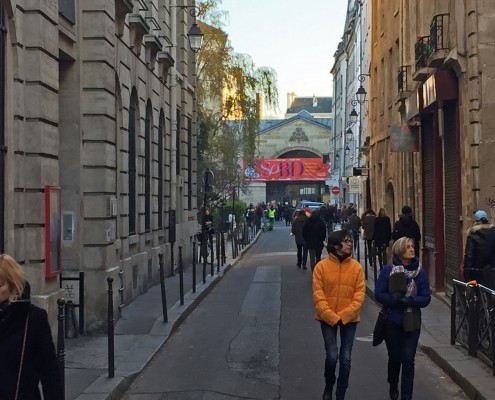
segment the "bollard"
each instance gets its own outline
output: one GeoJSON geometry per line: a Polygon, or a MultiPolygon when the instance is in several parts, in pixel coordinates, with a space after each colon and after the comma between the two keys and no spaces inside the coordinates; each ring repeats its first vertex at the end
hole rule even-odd
{"type": "Polygon", "coordinates": [[[377,248],[375,247],[373,247],[373,267],[374,281],[375,285],[377,281],[377,273],[376,256],[377,248]]]}
{"type": "Polygon", "coordinates": [[[455,282],[454,282],[453,286],[453,290],[451,298],[451,326],[450,339],[450,343],[453,347],[455,345],[456,337],[456,316],[457,308],[456,310],[457,302],[457,290],[455,282]]]}
{"type": "Polygon", "coordinates": [[[163,254],[159,254],[159,261],[160,281],[161,291],[162,305],[163,321],[164,323],[168,322],[168,317],[167,304],[166,295],[165,278],[164,269],[163,254]]]}
{"type": "Polygon", "coordinates": [[[182,246],[178,246],[179,253],[178,257],[179,267],[179,275],[180,293],[180,304],[184,306],[184,277],[182,259],[182,246]]]}
{"type": "Polygon", "coordinates": [[[235,258],[235,252],[234,237],[233,233],[231,233],[231,240],[232,254],[232,258],[235,258]]]}
{"type": "Polygon", "coordinates": [[[174,243],[172,243],[171,248],[171,276],[175,276],[174,261],[175,263],[174,256],[174,243]]]}
{"type": "Polygon", "coordinates": [[[194,240],[192,244],[193,248],[192,251],[193,255],[192,270],[192,292],[195,293],[196,293],[196,243],[194,240]]]}
{"type": "Polygon", "coordinates": [[[210,252],[211,254],[210,262],[211,276],[214,276],[214,255],[213,238],[211,234],[209,237],[210,252]]]}
{"type": "Polygon", "coordinates": [[[365,267],[365,279],[368,280],[368,254],[367,243],[368,243],[366,239],[364,241],[364,255],[365,261],[364,259],[365,267]]]}
{"type": "Polygon", "coordinates": [[[226,263],[226,257],[225,240],[225,233],[222,232],[221,235],[221,252],[222,262],[221,260],[222,266],[226,263]]]}
{"type": "Polygon", "coordinates": [[[108,288],[108,349],[108,374],[109,378],[114,378],[115,374],[114,359],[114,323],[113,300],[113,289],[112,285],[113,281],[113,278],[109,277],[107,278],[108,288]]]}
{"type": "Polygon", "coordinates": [[[201,249],[203,261],[203,284],[207,283],[206,282],[206,271],[207,257],[205,253],[206,251],[207,244],[203,242],[201,244],[201,249]]]}
{"type": "Polygon", "coordinates": [[[65,320],[65,298],[60,298],[57,300],[58,310],[57,320],[58,324],[57,347],[57,362],[59,369],[60,377],[63,391],[65,392],[65,320]]]}
{"type": "Polygon", "coordinates": [[[220,270],[220,261],[221,257],[220,246],[220,233],[217,233],[216,236],[216,243],[217,267],[217,274],[220,270]]]}

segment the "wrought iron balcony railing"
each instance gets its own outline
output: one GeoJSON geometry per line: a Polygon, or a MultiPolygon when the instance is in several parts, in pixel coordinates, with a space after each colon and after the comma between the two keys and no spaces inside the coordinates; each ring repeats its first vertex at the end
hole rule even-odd
{"type": "Polygon", "coordinates": [[[429,49],[430,50],[429,55],[435,53],[436,51],[448,49],[448,32],[445,32],[448,27],[448,18],[449,14],[439,14],[434,16],[431,22],[430,26],[429,49]]]}
{"type": "Polygon", "coordinates": [[[427,68],[427,61],[430,54],[430,36],[419,36],[415,44],[415,52],[416,72],[422,68],[427,68]]]}
{"type": "Polygon", "coordinates": [[[410,66],[406,65],[408,66],[400,66],[398,69],[397,81],[398,87],[398,94],[400,94],[408,91],[411,90],[409,86],[410,66]]]}

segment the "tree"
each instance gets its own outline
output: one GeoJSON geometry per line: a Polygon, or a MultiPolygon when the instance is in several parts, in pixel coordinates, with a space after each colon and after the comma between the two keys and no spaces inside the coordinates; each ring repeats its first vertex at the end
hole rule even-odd
{"type": "Polygon", "coordinates": [[[230,44],[227,33],[222,30],[222,21],[228,13],[218,10],[221,0],[211,0],[197,3],[204,10],[203,21],[198,23],[204,35],[204,43],[197,57],[197,71],[196,92],[198,116],[198,177],[207,167],[215,173],[215,190],[221,194],[226,184],[243,185],[241,160],[251,161],[256,155],[256,141],[260,117],[259,111],[260,101],[271,111],[278,106],[278,93],[276,87],[276,73],[273,69],[266,67],[257,68],[249,55],[236,53],[230,44]]]}

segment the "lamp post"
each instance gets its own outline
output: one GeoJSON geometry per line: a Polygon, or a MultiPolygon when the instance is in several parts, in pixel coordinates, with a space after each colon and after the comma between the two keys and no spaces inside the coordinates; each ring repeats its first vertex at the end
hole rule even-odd
{"type": "Polygon", "coordinates": [[[186,11],[194,18],[194,22],[189,30],[187,35],[190,47],[193,52],[196,53],[201,49],[203,42],[204,35],[199,27],[196,22],[196,17],[203,15],[203,10],[199,6],[195,5],[176,5],[174,6],[180,9],[186,11]]]}
{"type": "MultiPolygon", "coordinates": [[[[365,80],[371,74],[360,74],[358,78],[360,85],[356,92],[356,99],[351,101],[351,105],[354,106],[349,115],[351,121],[358,122],[358,142],[357,148],[361,149],[362,141],[362,107],[366,101],[367,92],[362,84],[365,80]],[[359,105],[359,115],[356,111],[355,107],[359,105]]],[[[366,187],[366,206],[367,208],[371,207],[371,200],[370,189],[369,174],[368,177],[368,181],[366,187]]],[[[362,153],[363,152],[359,151],[358,160],[358,167],[361,167],[361,161],[362,153]]]]}

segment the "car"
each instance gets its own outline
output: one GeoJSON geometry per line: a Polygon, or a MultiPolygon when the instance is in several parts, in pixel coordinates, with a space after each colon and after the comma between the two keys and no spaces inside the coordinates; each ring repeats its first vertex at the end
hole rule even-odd
{"type": "Polygon", "coordinates": [[[325,204],[323,202],[319,202],[303,200],[297,204],[296,209],[303,209],[307,207],[312,211],[316,209],[320,209],[321,206],[325,204]]]}

